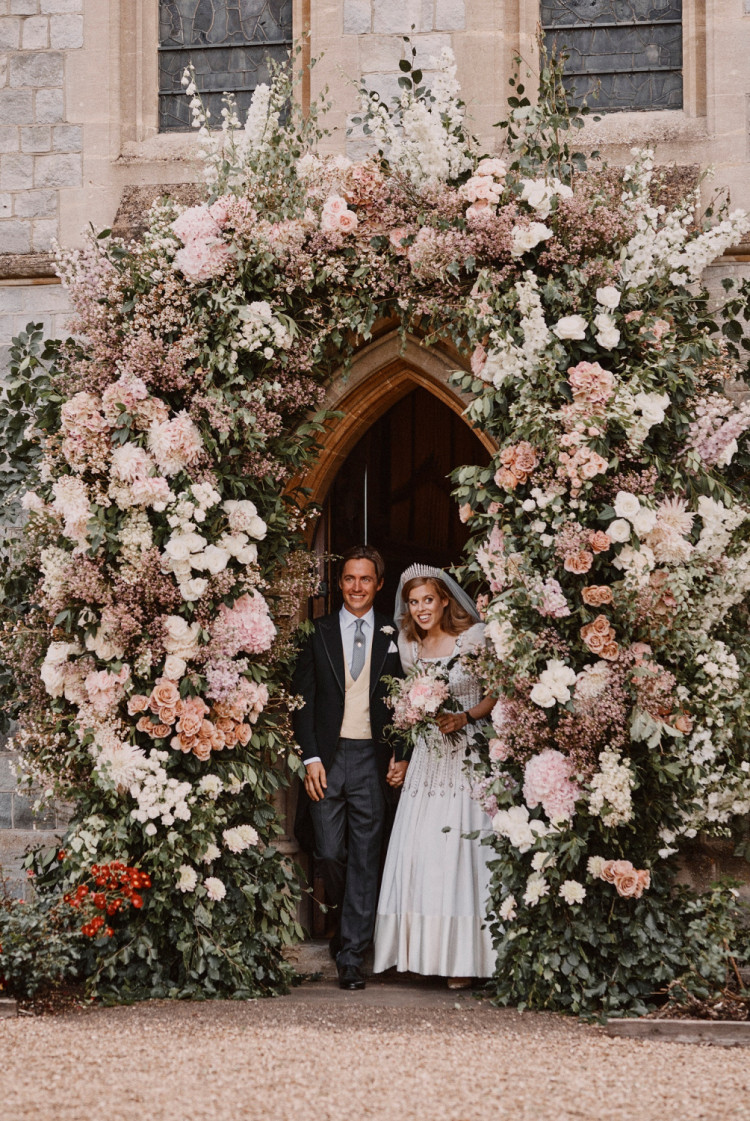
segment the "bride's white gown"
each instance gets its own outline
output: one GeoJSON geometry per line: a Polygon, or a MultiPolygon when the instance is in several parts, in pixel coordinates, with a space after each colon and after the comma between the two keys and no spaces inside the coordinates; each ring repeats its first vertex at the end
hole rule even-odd
{"type": "MultiPolygon", "coordinates": [[[[395,966],[400,971],[451,977],[488,977],[494,973],[495,953],[485,920],[489,893],[491,849],[476,840],[466,840],[463,834],[490,831],[490,820],[471,796],[466,749],[476,733],[470,724],[453,745],[436,732],[416,743],[403,788],[388,849],[376,919],[374,972],[380,972],[395,966]]],[[[483,695],[480,683],[456,662],[449,671],[450,693],[464,711],[478,704],[483,695]]],[[[446,663],[458,653],[469,653],[483,644],[483,624],[478,623],[458,637],[452,656],[428,660],[446,663]]],[[[408,643],[400,635],[399,646],[404,669],[409,672],[417,657],[416,644],[408,643]]]]}

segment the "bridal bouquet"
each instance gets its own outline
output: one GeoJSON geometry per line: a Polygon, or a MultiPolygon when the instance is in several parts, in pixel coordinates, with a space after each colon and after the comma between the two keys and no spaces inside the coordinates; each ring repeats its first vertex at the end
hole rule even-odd
{"type": "MultiPolygon", "coordinates": [[[[437,729],[437,716],[442,712],[457,710],[451,696],[449,682],[450,664],[417,665],[403,678],[391,678],[388,683],[389,689],[388,705],[393,709],[393,729],[413,747],[419,737],[433,734],[437,729]]],[[[445,739],[452,740],[450,735],[445,739]]]]}

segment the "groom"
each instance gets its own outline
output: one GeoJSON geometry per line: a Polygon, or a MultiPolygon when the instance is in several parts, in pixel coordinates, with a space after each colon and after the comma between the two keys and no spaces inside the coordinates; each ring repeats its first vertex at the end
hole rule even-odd
{"type": "Polygon", "coordinates": [[[344,600],[341,611],[318,619],[300,654],[294,676],[294,691],[303,696],[304,706],[294,713],[294,729],[306,770],[304,789],[309,799],[317,859],[320,863],[328,902],[337,908],[338,926],[330,947],[336,960],[341,988],[354,990],[366,987],[361,965],[374,928],[381,847],[386,808],[385,783],[398,788],[403,782],[407,764],[384,743],[384,728],[393,719],[385,702],[387,692],[383,676],[403,676],[393,620],[373,610],[374,597],[383,584],[384,562],[377,549],[364,545],[351,548],[343,555],[338,583],[344,600]]]}

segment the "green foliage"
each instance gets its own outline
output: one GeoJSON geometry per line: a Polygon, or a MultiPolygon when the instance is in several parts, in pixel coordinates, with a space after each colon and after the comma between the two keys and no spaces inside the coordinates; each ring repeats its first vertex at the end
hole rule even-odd
{"type": "Polygon", "coordinates": [[[12,896],[0,868],[0,991],[17,998],[28,998],[50,987],[79,978],[84,954],[83,938],[73,925],[69,909],[65,907],[58,892],[42,884],[36,886],[31,898],[24,900],[12,896]]]}

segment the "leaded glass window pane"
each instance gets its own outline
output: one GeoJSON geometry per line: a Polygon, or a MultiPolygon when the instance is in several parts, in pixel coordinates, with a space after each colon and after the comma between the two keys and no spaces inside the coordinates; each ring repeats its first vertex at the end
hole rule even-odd
{"type": "Polygon", "coordinates": [[[682,107],[682,0],[541,0],[541,17],[546,46],[567,52],[564,81],[571,102],[580,105],[585,97],[595,111],[678,109],[682,107]]]}
{"type": "Polygon", "coordinates": [[[181,84],[182,71],[191,61],[196,71],[196,83],[215,125],[220,122],[222,92],[234,92],[242,120],[249,106],[255,86],[269,79],[268,58],[283,61],[292,42],[292,0],[160,0],[159,69],[159,131],[182,131],[190,128],[190,111],[181,84]]]}

